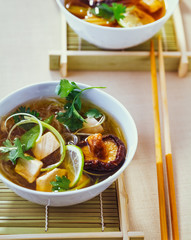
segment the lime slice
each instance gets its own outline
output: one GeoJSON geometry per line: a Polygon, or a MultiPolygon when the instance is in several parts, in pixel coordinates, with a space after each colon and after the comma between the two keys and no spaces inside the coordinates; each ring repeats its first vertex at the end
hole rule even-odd
{"type": "Polygon", "coordinates": [[[83,171],[84,161],[84,156],[82,150],[78,147],[74,145],[67,145],[66,148],[66,155],[64,160],[64,164],[66,169],[68,173],[68,179],[71,181],[69,187],[71,188],[75,186],[79,180],[81,176],[83,171]]]}

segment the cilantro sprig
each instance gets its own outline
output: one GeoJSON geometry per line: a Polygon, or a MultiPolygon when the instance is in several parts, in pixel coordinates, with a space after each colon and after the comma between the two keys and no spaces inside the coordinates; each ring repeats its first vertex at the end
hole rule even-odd
{"type": "Polygon", "coordinates": [[[52,186],[52,191],[56,191],[61,192],[65,191],[69,189],[70,180],[65,176],[63,175],[62,177],[58,176],[56,176],[56,181],[52,181],[50,182],[52,186]]]}
{"type": "Polygon", "coordinates": [[[90,87],[82,89],[74,82],[69,82],[68,80],[64,79],[62,79],[56,89],[56,93],[61,97],[62,97],[66,98],[67,102],[64,106],[64,112],[62,111],[58,112],[57,116],[57,120],[64,124],[67,127],[72,131],[75,131],[83,127],[83,122],[85,122],[85,120],[81,114],[80,111],[81,111],[81,107],[82,105],[80,96],[84,91],[95,88],[105,88],[103,87],[90,87]]]}
{"type": "Polygon", "coordinates": [[[2,143],[5,145],[0,147],[0,152],[5,154],[5,159],[9,159],[14,165],[16,164],[16,160],[19,158],[21,158],[26,160],[30,160],[34,159],[30,156],[25,156],[24,153],[23,146],[18,138],[15,138],[14,142],[13,140],[13,145],[8,139],[2,143]]]}
{"type": "Polygon", "coordinates": [[[119,21],[119,20],[124,18],[125,17],[124,14],[126,11],[126,6],[122,4],[116,3],[112,3],[110,7],[107,3],[103,3],[99,5],[92,9],[91,8],[91,13],[96,16],[99,17],[101,17],[108,20],[112,22],[113,21],[119,21]]]}

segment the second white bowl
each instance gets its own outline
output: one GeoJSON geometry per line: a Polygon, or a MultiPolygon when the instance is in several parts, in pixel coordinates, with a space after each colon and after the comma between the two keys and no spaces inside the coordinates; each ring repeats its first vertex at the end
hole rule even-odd
{"type": "Polygon", "coordinates": [[[128,28],[123,28],[107,27],[101,26],[87,22],[78,18],[69,12],[64,6],[64,0],[56,0],[58,5],[65,16],[67,21],[70,26],[80,37],[93,44],[101,48],[108,49],[122,49],[131,47],[139,44],[144,42],[149,39],[156,34],[172,14],[177,6],[178,0],[165,0],[166,10],[166,14],[160,19],[152,23],[145,25],[136,27],[128,28]]]}

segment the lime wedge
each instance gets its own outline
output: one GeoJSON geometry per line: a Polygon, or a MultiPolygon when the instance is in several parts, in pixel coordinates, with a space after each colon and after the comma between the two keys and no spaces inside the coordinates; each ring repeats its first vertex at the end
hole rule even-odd
{"type": "Polygon", "coordinates": [[[82,151],[81,148],[78,147],[74,145],[67,145],[66,148],[66,155],[64,160],[64,164],[66,169],[68,173],[68,179],[70,180],[70,184],[69,187],[72,188],[77,184],[81,176],[83,171],[84,161],[84,156],[82,151]]]}

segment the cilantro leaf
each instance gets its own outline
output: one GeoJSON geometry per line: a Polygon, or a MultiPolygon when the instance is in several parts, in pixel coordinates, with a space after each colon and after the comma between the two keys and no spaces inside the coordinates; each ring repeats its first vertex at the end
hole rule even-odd
{"type": "Polygon", "coordinates": [[[77,94],[79,94],[79,91],[77,90],[72,90],[74,91],[70,92],[66,98],[67,101],[73,101],[77,94]]]}
{"type": "Polygon", "coordinates": [[[112,7],[115,19],[118,21],[121,19],[123,19],[125,17],[123,13],[127,12],[126,11],[126,6],[122,4],[114,3],[112,3],[112,7]]]}
{"type": "Polygon", "coordinates": [[[64,125],[65,125],[73,132],[83,127],[83,125],[82,121],[81,121],[77,118],[73,116],[71,118],[64,121],[64,125]]]}
{"type": "Polygon", "coordinates": [[[16,137],[13,143],[13,144],[7,139],[4,143],[3,141],[4,146],[0,147],[0,151],[3,153],[8,153],[8,157],[6,154],[5,158],[7,159],[8,158],[15,166],[17,158],[21,158],[27,160],[29,160],[34,159],[30,156],[25,156],[23,151],[23,147],[19,139],[17,138],[16,137]]]}
{"type": "Polygon", "coordinates": [[[56,191],[60,192],[65,191],[69,189],[70,180],[63,175],[62,177],[58,176],[56,176],[56,181],[52,181],[50,182],[52,186],[52,191],[56,191]]]}
{"type": "Polygon", "coordinates": [[[116,3],[112,3],[110,7],[107,3],[103,3],[99,5],[92,9],[91,8],[91,13],[96,16],[101,17],[110,21],[119,21],[119,20],[124,18],[125,17],[124,14],[126,11],[126,6],[122,4],[116,3]]]}
{"type": "Polygon", "coordinates": [[[95,109],[91,109],[86,112],[85,115],[86,116],[89,118],[98,118],[102,116],[102,115],[99,110],[98,110],[94,108],[95,109]]]}
{"type": "Polygon", "coordinates": [[[62,123],[73,132],[74,131],[78,130],[78,129],[82,128],[83,124],[83,122],[76,117],[73,113],[72,109],[68,110],[69,111],[62,113],[64,112],[59,112],[57,116],[57,120],[62,123]]]}
{"type": "Polygon", "coordinates": [[[76,95],[74,103],[74,106],[77,111],[80,111],[81,109],[81,105],[82,105],[80,97],[80,94],[79,94],[77,95],[76,95]]]}
{"type": "Polygon", "coordinates": [[[93,15],[104,18],[104,19],[108,19],[112,20],[113,16],[114,16],[113,12],[112,7],[111,7],[108,5],[104,3],[102,4],[101,4],[90,10],[93,15]]]}
{"type": "Polygon", "coordinates": [[[66,79],[62,79],[59,84],[58,86],[57,84],[56,91],[55,89],[56,94],[63,98],[68,96],[74,89],[78,89],[82,90],[75,84],[77,83],[71,82],[71,83],[67,80],[66,79]]]}

